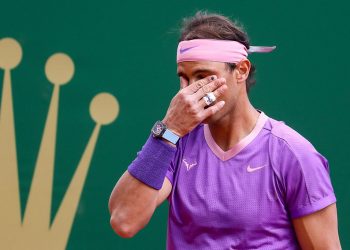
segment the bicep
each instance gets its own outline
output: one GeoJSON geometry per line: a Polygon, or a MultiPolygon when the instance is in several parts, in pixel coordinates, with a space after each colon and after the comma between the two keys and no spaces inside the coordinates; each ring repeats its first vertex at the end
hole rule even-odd
{"type": "Polygon", "coordinates": [[[172,185],[168,178],[166,176],[165,178],[162,187],[159,191],[158,197],[157,200],[157,206],[158,206],[163,203],[163,202],[169,195],[172,189],[172,185]]]}
{"type": "Polygon", "coordinates": [[[336,206],[336,202],[314,213],[298,218],[292,220],[293,224],[300,246],[304,249],[330,249],[334,250],[341,249],[338,233],[337,213],[336,206]]]}

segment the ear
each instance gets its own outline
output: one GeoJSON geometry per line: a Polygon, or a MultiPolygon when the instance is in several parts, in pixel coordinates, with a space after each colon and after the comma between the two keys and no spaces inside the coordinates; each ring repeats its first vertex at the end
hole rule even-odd
{"type": "Polygon", "coordinates": [[[246,81],[249,75],[250,70],[251,66],[251,64],[249,60],[247,59],[245,59],[236,64],[235,70],[236,72],[236,78],[238,83],[241,83],[246,81]]]}

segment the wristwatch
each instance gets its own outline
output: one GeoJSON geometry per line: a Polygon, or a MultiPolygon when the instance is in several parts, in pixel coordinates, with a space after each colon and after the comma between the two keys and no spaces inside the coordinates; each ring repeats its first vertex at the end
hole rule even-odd
{"type": "Polygon", "coordinates": [[[176,145],[176,144],[180,138],[180,137],[167,128],[167,126],[161,121],[157,121],[154,125],[151,131],[153,136],[154,137],[158,138],[162,138],[176,145]]]}

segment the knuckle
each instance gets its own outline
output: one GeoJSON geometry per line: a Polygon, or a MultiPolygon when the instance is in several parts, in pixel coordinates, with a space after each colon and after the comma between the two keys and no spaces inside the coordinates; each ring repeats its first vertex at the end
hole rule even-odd
{"type": "Polygon", "coordinates": [[[191,99],[190,102],[192,107],[196,107],[197,103],[199,102],[194,99],[191,99]]]}
{"type": "Polygon", "coordinates": [[[197,113],[195,108],[192,106],[190,106],[189,109],[189,113],[194,116],[196,116],[197,113]]]}
{"type": "Polygon", "coordinates": [[[214,115],[217,111],[217,108],[214,106],[209,109],[209,113],[210,115],[214,115]]]}
{"type": "Polygon", "coordinates": [[[190,110],[191,109],[193,108],[193,103],[191,99],[187,97],[185,97],[184,101],[183,101],[185,105],[186,108],[190,110]]]}
{"type": "Polygon", "coordinates": [[[190,115],[190,116],[194,116],[197,112],[195,106],[191,105],[193,104],[188,103],[186,109],[186,113],[190,115]]]}
{"type": "Polygon", "coordinates": [[[197,113],[194,115],[194,119],[196,123],[197,122],[201,121],[200,115],[197,113]]]}
{"type": "Polygon", "coordinates": [[[216,98],[220,97],[222,94],[222,93],[218,91],[217,90],[214,94],[216,98]]]}
{"type": "Polygon", "coordinates": [[[207,79],[206,80],[206,84],[215,84],[216,80],[214,80],[210,78],[209,78],[207,79]]]}
{"type": "Polygon", "coordinates": [[[222,87],[218,89],[217,88],[216,94],[219,95],[223,94],[225,92],[226,88],[227,87],[222,86],[224,87],[222,87]]]}
{"type": "Polygon", "coordinates": [[[213,86],[212,84],[213,89],[217,89],[221,87],[222,84],[220,82],[217,81],[213,82],[213,86]]]}
{"type": "Polygon", "coordinates": [[[222,90],[218,89],[218,90],[214,92],[214,93],[216,97],[220,96],[223,92],[222,90]]]}
{"type": "Polygon", "coordinates": [[[185,96],[184,92],[180,91],[178,94],[178,98],[181,100],[185,100],[186,98],[186,94],[185,96]]]}
{"type": "Polygon", "coordinates": [[[216,112],[214,108],[212,108],[208,110],[209,116],[211,116],[215,114],[216,112]]]}
{"type": "Polygon", "coordinates": [[[196,86],[198,89],[202,87],[204,84],[202,80],[196,82],[196,86]]]}
{"type": "Polygon", "coordinates": [[[209,85],[205,85],[204,87],[203,85],[203,92],[206,93],[210,92],[211,90],[210,86],[209,85]]]}

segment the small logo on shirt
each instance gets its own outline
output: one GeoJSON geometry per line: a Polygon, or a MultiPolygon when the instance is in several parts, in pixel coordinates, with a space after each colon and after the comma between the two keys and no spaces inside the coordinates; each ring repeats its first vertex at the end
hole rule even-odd
{"type": "Polygon", "coordinates": [[[266,166],[267,165],[265,165],[258,167],[253,168],[249,165],[248,164],[247,171],[248,172],[250,172],[248,173],[256,171],[260,169],[261,169],[266,166]]]}
{"type": "Polygon", "coordinates": [[[187,171],[188,171],[193,167],[197,165],[197,163],[196,162],[192,163],[187,162],[186,158],[185,160],[184,158],[183,161],[186,166],[187,171]]]}

